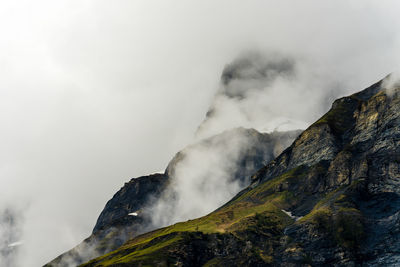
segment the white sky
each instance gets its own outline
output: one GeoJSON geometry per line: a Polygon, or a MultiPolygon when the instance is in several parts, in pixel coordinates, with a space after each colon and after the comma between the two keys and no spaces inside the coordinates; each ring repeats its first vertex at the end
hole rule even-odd
{"type": "Polygon", "coordinates": [[[194,131],[203,118],[216,90],[223,67],[244,50],[253,49],[283,51],[311,61],[322,71],[324,79],[337,80],[346,86],[345,92],[358,91],[399,68],[400,26],[400,1],[235,1],[231,0],[219,1],[138,1],[105,1],[101,0],[83,1],[18,1],[0,1],[0,202],[1,208],[11,203],[25,210],[23,266],[36,266],[42,264],[75,245],[88,235],[105,203],[129,178],[154,172],[165,167],[172,155],[192,140],[194,131]]]}

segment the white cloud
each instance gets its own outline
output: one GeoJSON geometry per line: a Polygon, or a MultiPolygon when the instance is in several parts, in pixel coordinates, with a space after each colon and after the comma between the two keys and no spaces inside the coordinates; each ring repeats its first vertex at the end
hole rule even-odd
{"type": "MultiPolygon", "coordinates": [[[[114,2],[98,0],[74,1],[18,1],[0,2],[0,119],[1,129],[0,174],[1,180],[0,203],[21,202],[26,207],[22,266],[36,266],[44,263],[77,243],[89,234],[97,216],[105,203],[122,184],[131,177],[149,173],[164,167],[174,153],[188,143],[212,100],[223,66],[245,49],[273,50],[293,55],[319,71],[314,74],[312,86],[338,83],[339,91],[329,92],[331,97],[361,89],[399,67],[399,3],[395,1],[227,1],[122,1],[114,2]]],[[[300,108],[315,98],[306,94],[307,102],[300,92],[292,97],[300,103],[288,109],[288,117],[307,122],[324,111],[317,109],[311,116],[300,108]]],[[[265,98],[282,100],[279,91],[273,92],[265,98]]],[[[279,86],[290,86],[285,82],[279,86]]]]}

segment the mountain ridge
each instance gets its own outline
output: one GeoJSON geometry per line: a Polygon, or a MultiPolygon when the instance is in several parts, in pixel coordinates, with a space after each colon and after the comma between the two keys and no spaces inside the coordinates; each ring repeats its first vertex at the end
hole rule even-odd
{"type": "Polygon", "coordinates": [[[250,175],[282,151],[301,131],[296,131],[265,133],[260,133],[253,129],[235,128],[210,137],[188,146],[175,155],[166,168],[164,173],[155,174],[133,178],[120,189],[114,195],[108,202],[99,216],[91,236],[74,248],[62,254],[44,266],[69,266],[79,264],[106,253],[119,247],[127,240],[147,231],[155,229],[152,225],[152,210],[148,209],[150,204],[160,199],[165,192],[174,176],[176,171],[190,153],[200,148],[208,150],[212,153],[214,149],[218,147],[218,152],[223,155],[229,153],[230,140],[237,139],[246,140],[243,150],[240,150],[235,164],[236,168],[232,170],[232,180],[237,180],[244,188],[249,182],[250,175]],[[134,211],[136,215],[130,216],[134,211]]]}
{"type": "Polygon", "coordinates": [[[400,260],[400,207],[395,203],[400,203],[400,122],[400,87],[388,95],[381,81],[358,93],[336,100],[328,112],[296,138],[293,144],[272,161],[253,175],[251,185],[216,211],[197,219],[179,223],[144,234],[129,241],[115,251],[90,261],[82,266],[136,266],[147,265],[170,266],[218,266],[228,264],[232,266],[322,266],[327,264],[335,266],[373,266],[378,265],[395,266],[400,260]]]}

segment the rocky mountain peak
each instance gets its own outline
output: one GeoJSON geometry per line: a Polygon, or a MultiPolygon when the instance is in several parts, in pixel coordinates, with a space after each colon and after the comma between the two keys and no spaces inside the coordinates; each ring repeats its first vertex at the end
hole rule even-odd
{"type": "Polygon", "coordinates": [[[251,185],[239,193],[230,201],[212,213],[194,220],[178,223],[134,238],[118,249],[104,256],[95,259],[82,266],[118,266],[124,264],[131,266],[143,265],[214,266],[228,265],[239,266],[397,266],[400,260],[400,146],[400,87],[386,89],[381,81],[358,93],[336,100],[328,112],[297,137],[291,146],[253,175],[251,185]]]}

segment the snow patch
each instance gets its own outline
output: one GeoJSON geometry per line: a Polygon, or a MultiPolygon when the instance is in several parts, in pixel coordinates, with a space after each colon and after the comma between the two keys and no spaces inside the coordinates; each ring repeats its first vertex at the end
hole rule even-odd
{"type": "Polygon", "coordinates": [[[291,218],[296,220],[294,221],[297,221],[303,217],[304,216],[296,216],[292,215],[292,212],[288,211],[286,211],[282,209],[283,212],[291,218]]]}
{"type": "Polygon", "coordinates": [[[14,242],[8,245],[8,247],[14,247],[22,245],[24,242],[22,241],[16,241],[18,242],[14,242]]]}
{"type": "Polygon", "coordinates": [[[295,217],[295,215],[294,217],[290,211],[286,211],[282,209],[282,211],[290,217],[294,219],[295,217]]]}
{"type": "Polygon", "coordinates": [[[137,212],[133,212],[128,214],[130,216],[138,216],[138,213],[137,212]]]}

